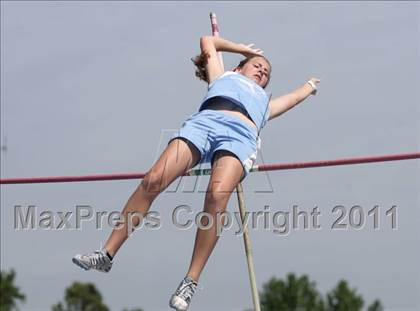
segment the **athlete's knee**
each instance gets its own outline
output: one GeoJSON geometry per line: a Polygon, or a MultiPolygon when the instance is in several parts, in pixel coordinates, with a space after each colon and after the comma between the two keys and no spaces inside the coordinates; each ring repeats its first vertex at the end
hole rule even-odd
{"type": "Polygon", "coordinates": [[[140,186],[141,189],[147,194],[152,196],[156,196],[161,192],[163,191],[165,187],[162,178],[162,174],[158,172],[155,170],[151,169],[151,170],[147,172],[140,186]]]}
{"type": "Polygon", "coordinates": [[[221,213],[225,211],[227,203],[230,197],[231,193],[231,192],[220,190],[222,189],[211,189],[213,190],[207,192],[205,197],[206,203],[206,210],[212,213],[221,213]]]}

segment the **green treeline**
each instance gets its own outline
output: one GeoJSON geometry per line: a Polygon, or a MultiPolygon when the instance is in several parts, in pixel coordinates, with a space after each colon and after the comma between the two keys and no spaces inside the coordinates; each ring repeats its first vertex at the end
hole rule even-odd
{"type": "MultiPolygon", "coordinates": [[[[310,281],[308,275],[297,276],[293,273],[289,273],[284,280],[279,278],[273,277],[263,284],[263,288],[260,292],[261,307],[262,311],[362,311],[365,305],[365,301],[361,295],[355,289],[350,287],[347,281],[341,280],[324,296],[317,290],[315,282],[310,281]]],[[[104,302],[101,294],[94,284],[90,283],[73,282],[70,286],[65,289],[63,301],[58,302],[51,307],[51,311],[110,311],[110,309],[104,302]]],[[[15,283],[16,271],[12,270],[9,272],[1,271],[0,306],[0,311],[8,311],[19,310],[18,304],[27,302],[25,296],[15,283]]],[[[367,311],[383,311],[383,306],[379,300],[376,300],[367,306],[367,311]]],[[[144,311],[141,308],[123,309],[122,311],[144,311]]]]}

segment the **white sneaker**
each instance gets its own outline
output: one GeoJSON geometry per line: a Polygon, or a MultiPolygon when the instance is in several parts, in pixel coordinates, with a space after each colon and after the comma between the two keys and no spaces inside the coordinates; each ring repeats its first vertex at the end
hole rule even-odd
{"type": "Polygon", "coordinates": [[[187,276],[181,281],[181,282],[175,292],[172,296],[169,303],[169,306],[174,309],[178,311],[186,311],[188,308],[192,298],[197,288],[198,284],[191,278],[187,276]]]}
{"type": "Polygon", "coordinates": [[[102,272],[109,272],[112,267],[113,261],[111,261],[107,255],[105,250],[96,250],[93,254],[89,255],[75,255],[72,259],[73,263],[85,270],[93,269],[102,272]]]}

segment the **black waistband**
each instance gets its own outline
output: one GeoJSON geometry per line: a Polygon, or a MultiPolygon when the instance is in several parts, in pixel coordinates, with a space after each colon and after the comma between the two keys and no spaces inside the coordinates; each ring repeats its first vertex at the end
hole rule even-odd
{"type": "Polygon", "coordinates": [[[232,109],[234,111],[238,111],[240,112],[253,122],[254,122],[245,108],[241,106],[232,100],[229,99],[224,97],[218,96],[210,98],[203,103],[202,108],[201,110],[208,109],[212,109],[208,107],[213,103],[211,102],[218,103],[228,103],[232,109]]]}

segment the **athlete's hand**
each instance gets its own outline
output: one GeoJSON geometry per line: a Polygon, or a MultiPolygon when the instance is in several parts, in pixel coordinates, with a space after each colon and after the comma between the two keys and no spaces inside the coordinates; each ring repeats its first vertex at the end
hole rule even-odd
{"type": "Polygon", "coordinates": [[[315,87],[312,92],[313,95],[316,95],[318,86],[319,82],[320,84],[320,79],[318,78],[313,77],[309,79],[308,82],[309,83],[314,86],[315,86],[315,87]]]}
{"type": "Polygon", "coordinates": [[[242,48],[241,54],[248,58],[251,57],[256,56],[260,56],[264,53],[263,52],[262,50],[258,48],[253,48],[254,44],[247,44],[249,45],[243,44],[242,43],[238,45],[242,48]]]}
{"type": "Polygon", "coordinates": [[[313,77],[308,80],[311,81],[316,85],[319,84],[321,80],[318,78],[313,77]]]}

